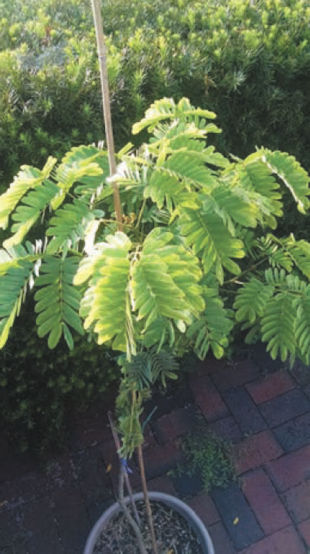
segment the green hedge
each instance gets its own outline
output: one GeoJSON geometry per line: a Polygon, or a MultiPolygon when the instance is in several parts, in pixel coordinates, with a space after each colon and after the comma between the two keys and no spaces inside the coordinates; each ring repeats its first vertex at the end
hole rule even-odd
{"type": "Polygon", "coordinates": [[[85,338],[77,338],[74,352],[68,352],[67,346],[63,343],[54,351],[49,350],[45,341],[37,339],[34,330],[35,326],[32,308],[25,309],[19,320],[6,347],[0,354],[0,408],[1,416],[0,429],[18,451],[24,451],[30,449],[34,452],[42,453],[48,449],[61,448],[69,430],[68,424],[77,415],[97,402],[101,402],[105,392],[119,376],[119,369],[113,358],[110,357],[106,349],[97,347],[87,342],[85,338]]]}
{"type": "MultiPolygon", "coordinates": [[[[211,108],[218,114],[219,124],[224,131],[219,143],[224,151],[233,151],[242,156],[260,145],[290,151],[310,170],[309,136],[310,130],[310,30],[309,26],[310,10],[307,0],[264,0],[249,2],[242,0],[169,0],[165,2],[153,0],[103,2],[103,18],[108,39],[110,76],[116,141],[119,147],[128,139],[132,122],[139,119],[150,102],[162,96],[188,96],[194,104],[211,108]]],[[[33,0],[29,3],[0,1],[0,13],[5,14],[1,21],[0,42],[0,122],[0,157],[2,161],[3,183],[7,183],[21,163],[41,163],[47,152],[60,156],[71,145],[96,141],[102,138],[101,108],[94,34],[89,0],[33,0]]]]}

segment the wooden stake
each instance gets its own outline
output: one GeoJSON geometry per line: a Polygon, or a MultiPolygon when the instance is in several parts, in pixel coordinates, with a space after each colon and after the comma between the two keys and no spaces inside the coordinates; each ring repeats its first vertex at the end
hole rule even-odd
{"type": "Polygon", "coordinates": [[[158,554],[158,550],[155,533],[153,521],[152,511],[149,498],[147,487],[145,472],[143,454],[141,444],[137,448],[138,458],[141,480],[143,491],[146,508],[147,516],[150,529],[152,543],[153,553],[158,554]]]}
{"type": "MultiPolygon", "coordinates": [[[[99,0],[91,0],[94,23],[96,34],[97,47],[99,63],[103,111],[106,140],[108,153],[110,176],[116,175],[116,166],[114,142],[112,122],[111,116],[109,86],[108,81],[107,61],[105,41],[104,37],[100,5],[99,0]]],[[[113,183],[113,189],[114,205],[118,230],[123,230],[122,219],[122,211],[119,190],[117,183],[113,183]]]]}
{"type": "Polygon", "coordinates": [[[138,543],[140,554],[147,554],[147,552],[143,542],[142,534],[139,527],[136,522],[132,517],[125,503],[123,494],[124,488],[124,479],[125,473],[123,468],[121,466],[120,470],[119,483],[119,503],[124,513],[136,536],[138,543]]]}
{"type": "MultiPolygon", "coordinates": [[[[133,497],[133,493],[130,482],[127,472],[124,472],[124,478],[126,485],[126,486],[130,500],[134,515],[138,525],[140,526],[141,523],[133,497]]],[[[114,441],[117,453],[119,452],[120,446],[120,442],[112,416],[111,412],[109,411],[108,413],[108,417],[112,434],[114,441]]],[[[119,454],[118,455],[119,459],[121,468],[122,468],[122,463],[119,454]]]]}

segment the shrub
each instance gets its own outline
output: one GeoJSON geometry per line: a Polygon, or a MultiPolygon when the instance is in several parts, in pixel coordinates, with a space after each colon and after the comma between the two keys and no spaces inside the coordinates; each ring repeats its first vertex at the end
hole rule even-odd
{"type": "MultiPolygon", "coordinates": [[[[231,0],[227,2],[195,0],[132,1],[117,0],[103,4],[103,18],[108,39],[109,67],[116,141],[119,147],[127,140],[132,123],[141,117],[145,109],[154,99],[164,96],[188,96],[193,103],[216,111],[224,133],[217,141],[222,150],[245,156],[257,146],[263,145],[291,152],[309,169],[310,161],[308,146],[309,112],[310,30],[308,24],[310,13],[306,0],[264,0],[250,5],[242,0],[231,0]]],[[[94,36],[88,1],[67,0],[63,2],[44,0],[27,3],[17,2],[1,11],[7,15],[2,21],[0,73],[1,97],[0,153],[5,180],[10,178],[21,163],[31,160],[35,164],[42,163],[47,152],[60,156],[71,146],[100,139],[102,135],[100,97],[94,36]]]]}
{"type": "Polygon", "coordinates": [[[49,157],[42,170],[23,165],[10,188],[1,196],[0,226],[10,229],[10,236],[4,241],[0,256],[1,295],[0,348],[5,345],[27,290],[35,287],[35,310],[39,338],[47,336],[50,349],[64,339],[71,350],[74,346],[73,332],[83,335],[84,329],[100,343],[127,354],[128,359],[141,350],[170,346],[178,355],[191,348],[203,359],[211,348],[217,358],[224,354],[234,322],[249,330],[248,341],[258,335],[265,341],[272,358],[281,357],[282,361],[298,357],[306,363],[310,361],[309,289],[310,243],[304,240],[296,240],[294,235],[278,238],[272,233],[283,213],[282,189],[289,191],[300,212],[305,214],[309,208],[309,176],[292,155],[262,148],[244,159],[229,160],[207,143],[209,135],[221,131],[212,121],[216,117],[213,112],[193,107],[186,98],[177,103],[170,99],[163,99],[151,105],[143,120],[133,126],[134,134],[147,129],[153,137],[135,153],[128,144],[118,155],[118,171],[110,180],[107,151],[91,146],[72,148],[57,167],[55,158],[49,157]],[[115,178],[121,189],[121,198],[125,214],[122,232],[114,218],[113,190],[115,178]]]}
{"type": "Polygon", "coordinates": [[[209,431],[206,425],[200,425],[200,428],[190,435],[187,435],[182,442],[182,446],[185,456],[185,462],[177,467],[176,474],[181,477],[184,475],[193,476],[197,474],[200,476],[205,490],[208,492],[214,487],[223,487],[228,486],[231,481],[235,479],[235,473],[231,445],[209,431]]]}

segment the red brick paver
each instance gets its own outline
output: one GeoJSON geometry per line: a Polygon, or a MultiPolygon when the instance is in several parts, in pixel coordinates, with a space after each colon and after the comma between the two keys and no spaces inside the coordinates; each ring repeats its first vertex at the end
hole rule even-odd
{"type": "Polygon", "coordinates": [[[208,421],[214,421],[228,414],[228,411],[221,397],[212,383],[209,377],[205,375],[201,376],[197,376],[193,375],[190,381],[190,384],[195,397],[195,401],[208,421]]]}
{"type": "Polygon", "coordinates": [[[222,523],[218,522],[208,528],[208,532],[209,532],[214,545],[215,552],[219,554],[235,554],[237,552],[233,546],[231,541],[222,523]]]}
{"type": "Polygon", "coordinates": [[[309,547],[310,549],[310,519],[307,520],[299,524],[298,527],[299,531],[305,542],[308,548],[309,547]]]}
{"type": "Polygon", "coordinates": [[[207,527],[215,523],[220,520],[220,517],[213,501],[211,497],[207,493],[203,492],[188,501],[189,506],[193,509],[202,520],[207,527]]]}
{"type": "Polygon", "coordinates": [[[173,484],[171,480],[168,476],[161,476],[152,479],[148,481],[148,487],[149,491],[157,491],[173,495],[177,494],[176,493],[173,484]]]}
{"type": "Polygon", "coordinates": [[[299,523],[306,519],[310,518],[310,481],[302,483],[299,485],[290,489],[285,493],[283,495],[283,499],[286,506],[289,512],[292,516],[295,522],[299,523]]]}
{"type": "Polygon", "coordinates": [[[284,393],[293,388],[294,388],[295,384],[290,376],[287,372],[282,370],[272,374],[268,375],[264,378],[252,383],[247,384],[246,388],[252,397],[256,404],[259,404],[266,401],[270,400],[279,395],[284,393]]]}
{"type": "Polygon", "coordinates": [[[216,435],[230,442],[236,442],[241,440],[242,436],[241,430],[235,420],[232,416],[228,416],[213,422],[209,425],[209,429],[216,435]]]}
{"type": "Polygon", "coordinates": [[[255,468],[269,461],[279,457],[283,452],[281,448],[274,438],[271,432],[267,430],[248,437],[241,442],[235,445],[234,450],[234,454],[237,473],[240,474],[255,468]]]}
{"type": "Polygon", "coordinates": [[[280,459],[269,462],[266,466],[268,473],[278,490],[282,492],[302,482],[310,477],[310,445],[302,448],[295,452],[290,453],[283,456],[280,459]]]}
{"type": "Polygon", "coordinates": [[[156,435],[158,439],[161,443],[164,443],[175,440],[179,436],[180,436],[190,432],[193,426],[194,422],[194,412],[192,407],[185,407],[174,410],[168,414],[166,414],[157,419],[153,426],[156,435]]]}
{"type": "Polygon", "coordinates": [[[275,533],[265,538],[246,549],[241,552],[241,554],[306,554],[305,548],[300,538],[294,528],[290,526],[275,533]]]}
{"type": "Polygon", "coordinates": [[[164,445],[158,445],[157,447],[149,448],[146,452],[144,457],[147,477],[150,479],[160,476],[166,473],[178,463],[180,463],[183,459],[183,455],[182,451],[178,448],[176,444],[170,443],[164,445]]]}
{"type": "Polygon", "coordinates": [[[269,479],[263,470],[259,469],[243,477],[242,482],[242,489],[260,524],[266,535],[271,534],[291,524],[290,518],[274,488],[269,479]]]}

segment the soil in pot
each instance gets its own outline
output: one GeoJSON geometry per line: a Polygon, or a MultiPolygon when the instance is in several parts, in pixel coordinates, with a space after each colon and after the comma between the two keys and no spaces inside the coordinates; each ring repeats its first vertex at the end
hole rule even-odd
{"type": "MultiPolygon", "coordinates": [[[[165,504],[158,502],[151,502],[158,548],[160,554],[202,554],[203,552],[197,536],[195,532],[188,523],[181,515],[165,504]]],[[[138,550],[136,537],[123,513],[119,512],[107,525],[97,540],[94,550],[94,554],[137,554],[138,550]]],[[[146,549],[148,553],[152,553],[151,541],[144,504],[143,500],[135,503],[141,520],[141,529],[146,549]]]]}

